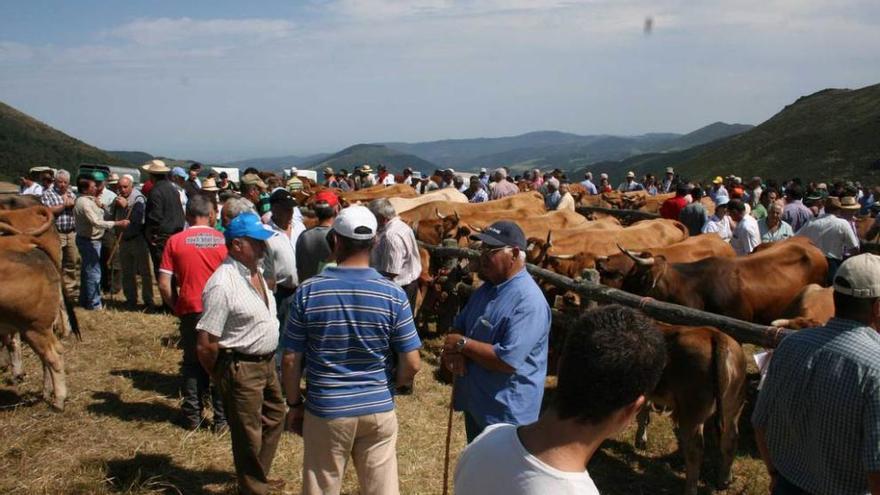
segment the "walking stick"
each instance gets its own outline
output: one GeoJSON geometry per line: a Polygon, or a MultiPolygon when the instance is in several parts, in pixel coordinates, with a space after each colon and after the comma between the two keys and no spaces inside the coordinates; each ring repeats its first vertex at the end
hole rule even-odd
{"type": "Polygon", "coordinates": [[[454,374],[451,388],[446,435],[443,484],[443,495],[448,495],[448,491],[450,454],[452,427],[454,408],[453,406],[454,402],[455,387],[456,381],[454,374]]]}
{"type": "MultiPolygon", "coordinates": [[[[117,235],[108,258],[107,264],[110,269],[110,301],[115,303],[115,293],[113,290],[113,282],[115,269],[113,262],[117,253],[123,235],[126,229],[123,228],[117,235]]],[[[133,205],[127,205],[125,220],[129,220],[133,209],[133,205]]]]}

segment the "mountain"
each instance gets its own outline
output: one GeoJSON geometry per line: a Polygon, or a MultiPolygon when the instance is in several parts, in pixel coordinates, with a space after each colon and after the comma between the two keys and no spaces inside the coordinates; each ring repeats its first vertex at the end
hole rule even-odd
{"type": "Polygon", "coordinates": [[[729,124],[722,122],[717,122],[708,125],[672,140],[663,146],[663,151],[685,150],[697,146],[742,133],[752,129],[755,126],[744,124],[729,124]]]}
{"type": "Polygon", "coordinates": [[[248,167],[253,167],[262,170],[270,170],[279,171],[283,169],[294,167],[301,167],[310,163],[314,163],[323,160],[331,155],[328,153],[321,153],[307,156],[292,155],[277,157],[269,157],[248,159],[229,162],[222,164],[225,166],[229,166],[241,168],[242,170],[248,167]]]}
{"type": "Polygon", "coordinates": [[[425,172],[431,172],[439,166],[419,157],[401,152],[383,145],[369,144],[359,144],[344,149],[339,152],[303,165],[303,168],[318,169],[325,167],[330,167],[336,170],[343,168],[350,171],[357,166],[368,164],[375,169],[380,164],[387,166],[391,171],[398,172],[407,166],[425,172]]]}
{"type": "Polygon", "coordinates": [[[117,158],[132,164],[143,165],[156,157],[148,153],[140,151],[119,151],[107,150],[106,153],[117,158]]]}
{"type": "Polygon", "coordinates": [[[129,165],[126,161],[112,156],[101,150],[65,134],[3,103],[0,103],[0,177],[7,179],[14,179],[25,173],[31,167],[43,165],[66,169],[72,172],[77,170],[80,163],[87,162],[114,165],[129,165]]]}

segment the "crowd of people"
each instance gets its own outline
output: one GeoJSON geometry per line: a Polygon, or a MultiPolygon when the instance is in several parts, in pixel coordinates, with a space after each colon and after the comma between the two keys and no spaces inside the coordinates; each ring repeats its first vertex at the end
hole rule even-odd
{"type": "MultiPolygon", "coordinates": [[[[39,170],[37,180],[22,181],[22,193],[35,195],[53,211],[62,246],[64,286],[69,296],[78,290],[80,306],[90,311],[104,308],[102,293],[123,292],[125,307],[152,309],[154,281],[165,307],[179,318],[182,353],[180,426],[194,430],[210,424],[215,432],[229,431],[239,492],[262,495],[285,485],[269,473],[284,430],[303,436],[302,492],[309,494],[339,493],[347,460],[352,458],[363,494],[398,494],[396,395],[413,393],[422,345],[411,314],[421,265],[414,234],[385,198],[342,209],[337,195],[329,188],[313,195],[314,226],[307,228],[294,196],[305,184],[295,173],[286,180],[247,169],[237,185],[222,173],[203,176],[196,162],[185,170],[154,159],[141,168],[150,178],[138,189],[132,177],[89,171],[77,176],[77,195],[71,192],[69,172],[39,170]],[[81,267],[78,285],[75,270],[78,256],[81,267]]],[[[481,285],[470,297],[445,338],[441,364],[455,376],[453,407],[463,413],[468,444],[455,470],[455,492],[462,494],[599,493],[585,467],[604,439],[614,436],[632,421],[659,380],[667,359],[663,335],[641,312],[611,304],[586,313],[570,328],[561,354],[556,391],[542,412],[552,313],[540,288],[525,269],[526,237],[515,221],[497,221],[471,238],[479,244],[481,285]]],[[[880,493],[880,336],[880,257],[859,254],[850,214],[872,207],[875,194],[863,194],[855,184],[799,184],[717,177],[710,186],[687,182],[668,169],[665,179],[627,177],[618,190],[676,194],[661,205],[661,216],[679,220],[695,235],[712,231],[729,240],[738,254],[746,255],[760,244],[800,234],[809,237],[828,256],[837,314],[827,325],[785,339],[773,359],[753,417],[758,445],[778,493],[880,493]],[[706,213],[704,194],[714,204],[714,215],[706,213]]],[[[564,173],[530,171],[517,179],[502,168],[464,178],[449,169],[420,180],[407,168],[399,176],[365,165],[351,174],[324,169],[323,185],[345,191],[405,182],[422,193],[453,186],[474,202],[502,198],[524,189],[541,191],[549,210],[574,205],[564,173]]],[[[588,195],[611,191],[605,173],[595,185],[589,173],[581,184],[588,195]]]]}

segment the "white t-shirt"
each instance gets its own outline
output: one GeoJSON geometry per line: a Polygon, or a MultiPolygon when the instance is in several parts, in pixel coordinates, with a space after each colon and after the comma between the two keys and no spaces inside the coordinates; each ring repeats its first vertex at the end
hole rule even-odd
{"type": "Polygon", "coordinates": [[[734,249],[737,255],[741,256],[749,254],[761,243],[761,236],[757,221],[749,215],[745,214],[742,219],[737,225],[732,234],[731,245],[734,249]]]}
{"type": "Polygon", "coordinates": [[[518,438],[516,425],[504,424],[496,424],[490,426],[468,446],[460,456],[455,472],[454,485],[456,495],[542,495],[546,494],[559,495],[600,495],[587,470],[581,472],[566,472],[555,469],[529,453],[523,446],[518,438]]]}

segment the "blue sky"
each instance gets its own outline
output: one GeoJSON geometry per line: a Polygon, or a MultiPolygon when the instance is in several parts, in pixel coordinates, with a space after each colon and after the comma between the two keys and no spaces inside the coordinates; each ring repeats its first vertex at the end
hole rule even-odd
{"type": "Polygon", "coordinates": [[[50,1],[0,2],[0,99],[78,138],[106,149],[144,150],[155,154],[212,161],[335,150],[354,143],[510,135],[545,128],[581,133],[636,134],[646,132],[685,132],[715,121],[760,123],[800,96],[828,87],[859,87],[880,82],[880,2],[793,0],[684,0],[660,2],[640,0],[321,0],[294,2],[50,1]],[[644,18],[654,17],[654,33],[643,34],[644,18]]]}

